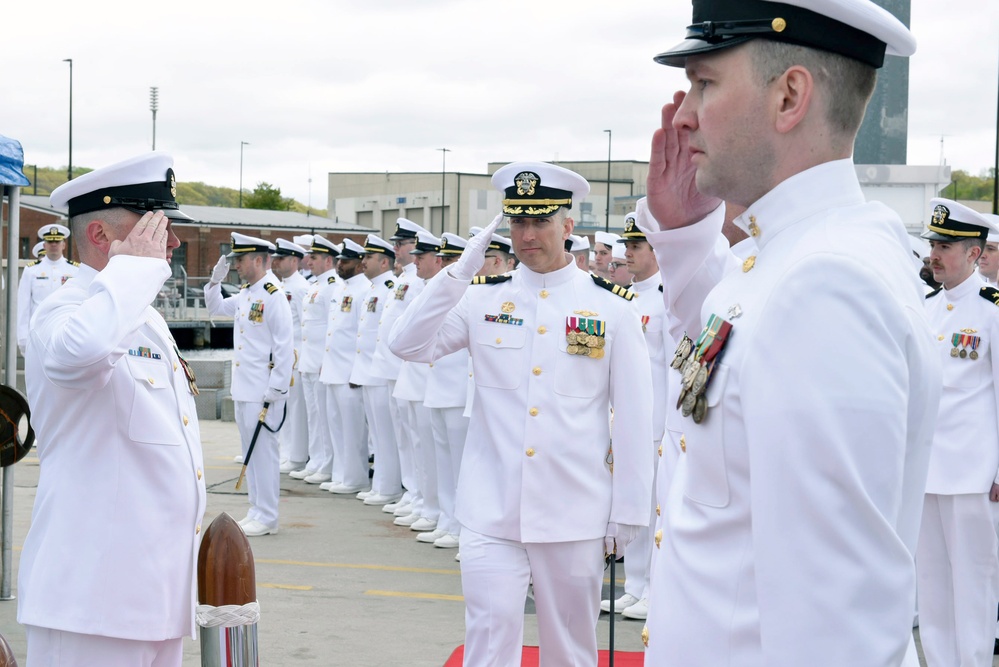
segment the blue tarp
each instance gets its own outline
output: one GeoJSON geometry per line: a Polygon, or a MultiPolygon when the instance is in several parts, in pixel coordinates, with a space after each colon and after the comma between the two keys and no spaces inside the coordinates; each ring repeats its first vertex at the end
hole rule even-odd
{"type": "Polygon", "coordinates": [[[19,141],[0,135],[0,185],[27,186],[30,182],[23,173],[23,150],[19,141]]]}

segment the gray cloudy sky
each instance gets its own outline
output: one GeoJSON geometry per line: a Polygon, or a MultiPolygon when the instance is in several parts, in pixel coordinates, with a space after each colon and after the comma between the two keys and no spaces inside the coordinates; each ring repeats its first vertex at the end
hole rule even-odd
{"type": "MultiPolygon", "coordinates": [[[[281,188],[283,194],[324,209],[326,205],[326,174],[331,171],[440,171],[442,147],[447,147],[447,171],[484,172],[488,160],[605,160],[608,128],[613,131],[612,158],[645,160],[662,104],[686,83],[680,71],[654,64],[652,56],[680,41],[691,14],[687,0],[541,0],[531,3],[454,0],[286,0],[275,2],[215,0],[155,2],[139,0],[42,1],[5,7],[1,43],[5,61],[0,133],[22,141],[26,163],[55,167],[67,164],[69,65],[61,59],[73,58],[73,163],[96,168],[150,149],[152,137],[149,86],[159,86],[156,147],[174,153],[178,179],[236,188],[239,183],[240,142],[244,140],[243,187],[265,180],[281,188]]],[[[999,2],[991,0],[912,0],[912,28],[920,45],[910,67],[909,164],[939,164],[942,147],[948,164],[976,174],[994,164],[999,53],[999,2]]]]}

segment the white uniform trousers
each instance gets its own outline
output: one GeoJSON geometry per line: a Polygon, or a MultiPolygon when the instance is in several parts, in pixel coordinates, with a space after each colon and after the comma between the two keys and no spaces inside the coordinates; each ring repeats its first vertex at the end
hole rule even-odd
{"type": "Polygon", "coordinates": [[[410,421],[414,427],[414,459],[416,463],[417,481],[422,502],[419,508],[419,516],[435,522],[439,519],[440,511],[437,478],[436,455],[430,409],[425,407],[423,403],[410,401],[406,407],[410,412],[410,421]]]}
{"type": "Polygon", "coordinates": [[[916,557],[920,636],[927,667],[992,667],[994,640],[994,616],[999,598],[999,545],[993,523],[991,504],[986,493],[952,495],[926,494],[916,557]]]}
{"type": "Polygon", "coordinates": [[[397,449],[397,456],[399,461],[401,482],[404,492],[400,504],[411,504],[416,496],[417,486],[414,478],[415,474],[412,464],[412,451],[411,438],[405,412],[402,408],[402,401],[393,397],[396,384],[396,380],[388,380],[389,412],[395,434],[397,449]]]}
{"type": "Polygon", "coordinates": [[[183,655],[183,638],[179,638],[156,641],[146,641],[115,638],[56,630],[26,624],[27,650],[26,667],[181,667],[183,655]]]}
{"type": "Polygon", "coordinates": [[[367,487],[369,483],[368,442],[368,434],[361,387],[351,388],[348,383],[327,385],[327,411],[331,418],[330,423],[334,449],[332,478],[334,482],[353,487],[367,487]]]}
{"type": "Polygon", "coordinates": [[[309,458],[309,435],[306,399],[301,374],[296,370],[292,371],[292,381],[288,397],[288,412],[286,422],[279,437],[280,445],[280,459],[305,465],[309,458]]]}
{"type": "Polygon", "coordinates": [[[460,524],[455,518],[455,501],[458,475],[469,422],[468,418],[463,416],[464,406],[450,408],[430,408],[432,428],[434,437],[440,514],[438,521],[438,529],[445,530],[448,534],[456,535],[460,534],[460,524]]]}
{"type": "Polygon", "coordinates": [[[402,489],[398,445],[396,438],[396,430],[393,424],[390,405],[394,402],[389,393],[389,387],[385,385],[377,386],[364,385],[362,389],[364,409],[373,447],[374,459],[374,474],[372,480],[372,492],[377,495],[392,496],[400,494],[402,489]]]}
{"type": "MultiPolygon", "coordinates": [[[[278,526],[278,507],[280,487],[280,465],[278,440],[276,434],[262,427],[259,432],[253,452],[247,467],[246,477],[250,507],[247,516],[271,527],[278,526]]],[[[263,407],[262,402],[234,401],[235,419],[240,433],[242,453],[244,461],[263,407]]],[[[266,418],[266,425],[275,428],[280,424],[284,413],[285,400],[270,404],[266,418]]]]}
{"type": "Polygon", "coordinates": [[[523,641],[524,609],[528,586],[532,581],[539,633],[540,667],[596,666],[597,662],[596,628],[604,566],[602,538],[573,542],[551,543],[524,543],[485,536],[464,527],[460,536],[462,590],[466,602],[464,664],[470,667],[506,667],[520,665],[523,641]]]}
{"type": "Polygon", "coordinates": [[[412,402],[404,399],[394,399],[399,409],[400,426],[399,451],[401,475],[403,485],[406,490],[404,497],[409,502],[414,513],[418,515],[423,505],[423,496],[418,469],[418,463],[416,449],[416,443],[418,439],[418,429],[415,416],[415,412],[411,407],[412,402]]]}
{"type": "MultiPolygon", "coordinates": [[[[657,516],[656,511],[657,495],[654,491],[650,498],[650,516],[648,528],[640,531],[637,537],[623,548],[625,577],[624,592],[640,599],[649,599],[649,591],[650,575],[654,544],[654,535],[657,529],[657,516]]],[[[652,488],[656,490],[658,466],[654,464],[653,484],[652,488]]],[[[660,441],[653,443],[655,450],[659,449],[660,441]]],[[[657,454],[654,463],[658,463],[659,458],[657,454]]]]}
{"type": "Polygon", "coordinates": [[[308,463],[306,469],[308,473],[331,474],[333,458],[333,449],[327,412],[327,406],[326,385],[319,381],[319,373],[302,373],[302,381],[307,410],[308,428],[308,463]]]}

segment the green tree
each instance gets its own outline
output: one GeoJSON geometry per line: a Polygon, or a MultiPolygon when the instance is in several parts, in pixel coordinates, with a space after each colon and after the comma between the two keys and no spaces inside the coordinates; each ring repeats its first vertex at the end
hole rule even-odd
{"type": "Polygon", "coordinates": [[[963,170],[954,170],[951,175],[951,183],[939,192],[940,196],[955,200],[991,201],[993,197],[994,177],[994,167],[982,171],[977,177],[963,170]]]}
{"type": "Polygon", "coordinates": [[[293,200],[281,197],[281,189],[266,182],[259,182],[253,192],[243,197],[243,206],[246,208],[287,211],[292,209],[293,200]]]}

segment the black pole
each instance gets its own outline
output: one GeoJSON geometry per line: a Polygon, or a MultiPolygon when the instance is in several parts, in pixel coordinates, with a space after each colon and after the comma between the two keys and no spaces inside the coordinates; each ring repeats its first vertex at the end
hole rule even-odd
{"type": "Polygon", "coordinates": [[[64,59],[63,62],[68,62],[70,75],[69,82],[69,161],[67,173],[67,180],[73,180],[72,161],[72,130],[73,126],[72,119],[72,115],[73,105],[72,101],[73,81],[73,63],[72,59],[64,59]]]}
{"type": "Polygon", "coordinates": [[[610,190],[611,184],[611,149],[612,131],[610,129],[604,130],[608,135],[608,147],[607,170],[606,197],[605,222],[605,232],[609,232],[609,213],[611,198],[611,194],[610,190]]]}
{"type": "Polygon", "coordinates": [[[243,187],[242,189],[243,179],[243,146],[248,145],[250,143],[241,140],[240,151],[240,171],[239,184],[238,207],[242,209],[242,195],[243,187]]]}
{"type": "Polygon", "coordinates": [[[436,150],[442,151],[442,188],[441,211],[442,216],[441,233],[442,235],[445,230],[445,220],[444,216],[446,172],[446,153],[451,150],[447,148],[441,148],[436,150]]]}
{"type": "Polygon", "coordinates": [[[996,134],[996,146],[994,167],[993,176],[993,200],[992,213],[999,216],[999,96],[997,96],[996,134]]]}

